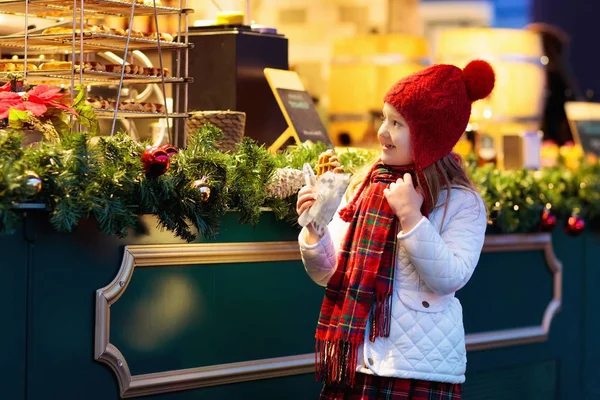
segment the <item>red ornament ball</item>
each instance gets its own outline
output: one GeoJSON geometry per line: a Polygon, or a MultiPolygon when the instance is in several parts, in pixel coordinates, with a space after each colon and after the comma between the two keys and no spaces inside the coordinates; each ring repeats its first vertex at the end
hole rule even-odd
{"type": "Polygon", "coordinates": [[[565,228],[566,233],[571,236],[578,236],[584,232],[585,228],[585,222],[582,218],[575,214],[573,214],[567,221],[565,228]]]}
{"type": "Polygon", "coordinates": [[[167,152],[157,147],[148,147],[144,152],[141,157],[141,159],[145,172],[148,177],[157,177],[164,174],[168,169],[170,165],[170,158],[167,152]]]}
{"type": "Polygon", "coordinates": [[[178,149],[172,145],[170,144],[165,144],[161,146],[158,148],[166,152],[169,157],[173,157],[173,156],[178,154],[178,149]]]}
{"type": "Polygon", "coordinates": [[[557,223],[557,219],[555,215],[551,213],[552,212],[548,209],[544,209],[544,210],[541,217],[540,224],[540,230],[544,232],[551,232],[555,227],[557,223]]]}

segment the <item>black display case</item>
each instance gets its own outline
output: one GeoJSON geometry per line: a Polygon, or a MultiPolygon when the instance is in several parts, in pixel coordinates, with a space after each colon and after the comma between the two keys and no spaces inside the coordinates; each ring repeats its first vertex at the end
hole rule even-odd
{"type": "Polygon", "coordinates": [[[189,52],[189,76],[195,80],[189,87],[188,102],[188,110],[193,111],[233,110],[246,112],[246,124],[245,135],[267,146],[286,130],[287,125],[264,75],[265,67],[288,70],[288,41],[284,36],[277,34],[258,33],[245,26],[222,26],[220,27],[198,27],[189,29],[189,41],[194,46],[189,52]]]}

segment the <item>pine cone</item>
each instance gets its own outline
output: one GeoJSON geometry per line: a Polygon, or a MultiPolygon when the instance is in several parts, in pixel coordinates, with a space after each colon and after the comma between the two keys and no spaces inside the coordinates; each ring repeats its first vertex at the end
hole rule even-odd
{"type": "Polygon", "coordinates": [[[278,168],[274,173],[266,189],[269,197],[272,197],[282,199],[289,197],[297,193],[304,185],[304,179],[303,172],[289,167],[284,168],[278,168]]]}

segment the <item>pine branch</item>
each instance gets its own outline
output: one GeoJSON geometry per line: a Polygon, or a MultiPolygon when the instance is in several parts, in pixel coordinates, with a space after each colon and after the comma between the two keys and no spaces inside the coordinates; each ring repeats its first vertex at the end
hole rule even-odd
{"type": "Polygon", "coordinates": [[[229,156],[215,149],[214,145],[216,141],[222,134],[219,129],[211,125],[207,125],[189,137],[189,143],[186,149],[182,149],[171,161],[171,166],[167,174],[156,179],[146,179],[141,186],[141,199],[142,211],[158,215],[160,224],[188,242],[195,240],[196,235],[188,224],[189,222],[203,237],[214,238],[218,232],[221,217],[226,212],[228,199],[226,184],[228,178],[227,161],[229,156]],[[192,186],[194,182],[204,177],[211,191],[210,196],[207,201],[203,202],[201,193],[192,186]]]}
{"type": "Polygon", "coordinates": [[[237,209],[241,212],[240,222],[244,224],[257,224],[260,218],[261,213],[260,209],[265,203],[267,196],[265,189],[275,169],[275,162],[273,158],[263,146],[258,146],[255,141],[249,138],[245,138],[237,147],[237,152],[230,158],[229,173],[229,179],[228,186],[231,192],[231,203],[229,208],[233,209],[237,209]]]}
{"type": "Polygon", "coordinates": [[[27,165],[23,159],[24,152],[21,146],[22,141],[22,137],[18,131],[9,129],[0,131],[0,234],[6,234],[13,233],[19,225],[21,220],[20,215],[13,209],[13,204],[27,201],[32,199],[35,194],[30,189],[27,185],[27,177],[26,173],[27,165]]]}
{"type": "Polygon", "coordinates": [[[284,151],[277,154],[275,161],[277,168],[283,168],[288,166],[297,169],[302,169],[304,164],[308,163],[314,166],[317,162],[320,154],[327,150],[327,146],[321,142],[316,144],[304,144],[290,147],[284,151]]]}
{"type": "Polygon", "coordinates": [[[0,130],[0,161],[4,163],[20,159],[24,154],[22,147],[22,136],[20,132],[15,130],[9,129],[4,130],[0,130]]]}

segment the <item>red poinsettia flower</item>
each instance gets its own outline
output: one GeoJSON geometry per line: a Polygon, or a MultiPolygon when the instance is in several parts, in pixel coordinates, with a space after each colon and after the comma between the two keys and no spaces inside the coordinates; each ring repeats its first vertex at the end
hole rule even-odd
{"type": "Polygon", "coordinates": [[[23,102],[21,97],[18,93],[10,92],[0,92],[0,119],[4,119],[8,117],[9,113],[11,107],[17,109],[24,109],[23,102]]]}
{"type": "Polygon", "coordinates": [[[27,101],[23,103],[26,109],[30,111],[35,116],[42,116],[47,110],[47,106],[58,108],[76,115],[78,114],[71,108],[57,101],[56,100],[66,96],[59,92],[62,90],[58,87],[46,85],[39,85],[27,93],[27,101]]]}

